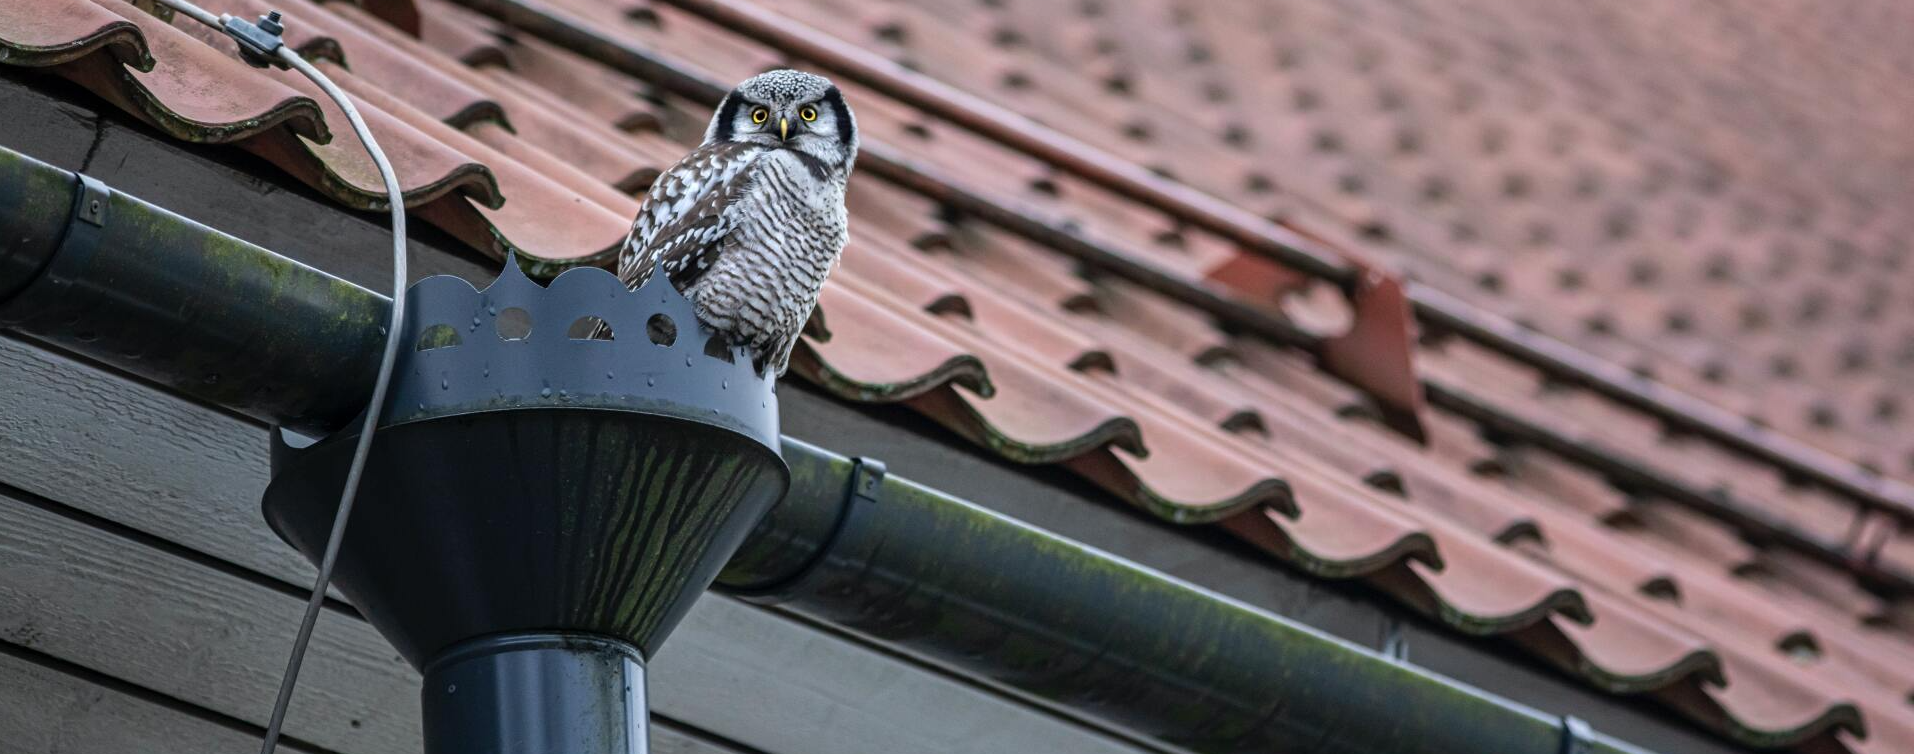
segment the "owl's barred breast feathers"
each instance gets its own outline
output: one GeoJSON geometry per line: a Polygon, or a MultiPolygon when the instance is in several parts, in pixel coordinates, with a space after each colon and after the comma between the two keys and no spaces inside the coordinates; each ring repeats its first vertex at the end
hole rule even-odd
{"type": "Polygon", "coordinates": [[[857,149],[855,120],[839,91],[824,78],[795,71],[774,71],[750,79],[731,92],[717,110],[703,144],[657,178],[645,198],[619,259],[618,276],[634,289],[659,268],[692,301],[703,324],[737,344],[751,347],[757,367],[782,374],[798,337],[817,302],[821,286],[849,238],[844,193],[857,149]]]}

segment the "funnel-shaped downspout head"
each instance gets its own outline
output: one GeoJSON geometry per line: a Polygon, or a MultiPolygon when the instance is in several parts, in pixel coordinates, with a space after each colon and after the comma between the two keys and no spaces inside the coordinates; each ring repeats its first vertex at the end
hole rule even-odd
{"type": "MultiPolygon", "coordinates": [[[[778,454],[777,407],[771,381],[753,372],[748,356],[710,342],[688,303],[661,273],[634,294],[602,269],[573,269],[542,289],[509,264],[504,276],[482,293],[458,278],[428,278],[412,288],[406,344],[386,411],[390,420],[377,432],[333,582],[413,666],[437,675],[450,653],[516,668],[530,657],[580,651],[603,654],[603,644],[530,641],[473,651],[472,645],[511,636],[593,637],[630,646],[639,660],[652,654],[771,504],[783,495],[790,476],[778,454]],[[610,329],[611,340],[591,337],[600,320],[610,329]]],[[[265,517],[280,536],[315,562],[323,551],[357,430],[345,430],[303,448],[294,436],[275,433],[275,477],[265,495],[265,517]]],[[[557,690],[482,691],[531,704],[557,690]]],[[[486,677],[546,678],[542,671],[486,677]]]]}

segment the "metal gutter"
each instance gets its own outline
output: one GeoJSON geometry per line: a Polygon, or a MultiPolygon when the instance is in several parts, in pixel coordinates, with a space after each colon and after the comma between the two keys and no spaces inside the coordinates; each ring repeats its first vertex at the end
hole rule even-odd
{"type": "Polygon", "coordinates": [[[1584,736],[1585,749],[1569,749],[1563,720],[1440,677],[920,485],[883,474],[881,464],[848,459],[787,439],[784,452],[793,469],[793,492],[761,522],[719,579],[726,590],[836,625],[1190,750],[1204,752],[1322,751],[1409,754],[1490,750],[1501,754],[1640,751],[1606,736],[1584,736]]]}
{"type": "MultiPolygon", "coordinates": [[[[801,60],[805,60],[1084,179],[1221,236],[1305,274],[1349,288],[1355,271],[1346,263],[1301,236],[1188,186],[1158,177],[1123,160],[978,97],[909,70],[864,49],[808,27],[760,3],[743,0],[660,0],[801,60]]],[[[1754,425],[1707,402],[1620,369],[1567,344],[1502,319],[1425,285],[1412,284],[1408,293],[1419,319],[1455,332],[1555,377],[1584,387],[1668,422],[1671,427],[1708,437],[1739,452],[1819,484],[1870,509],[1883,511],[1905,522],[1914,522],[1914,487],[1869,473],[1852,463],[1754,425]]],[[[465,0],[472,5],[516,4],[518,0],[465,0]]]]}
{"type": "MultiPolygon", "coordinates": [[[[1405,291],[1417,319],[1429,327],[1449,331],[1536,368],[1556,380],[1582,386],[1662,420],[1670,427],[1700,435],[1842,495],[1862,507],[1914,524],[1914,488],[1866,473],[1857,466],[1740,420],[1703,401],[1610,365],[1565,343],[1497,317],[1424,285],[1410,282],[1405,291]]],[[[1150,174],[1148,183],[1126,184],[1121,171],[1097,171],[1101,153],[968,94],[914,74],[852,46],[736,0],[662,0],[883,92],[920,109],[1099,182],[1125,183],[1105,186],[1198,225],[1205,213],[1184,206],[1192,194],[1212,202],[1218,201],[1150,174]],[[1175,185],[1180,191],[1155,193],[1160,184],[1175,185]],[[1045,144],[1069,150],[1054,153],[1045,144]]],[[[1241,330],[1320,353],[1324,341],[1267,312],[1156,269],[1121,250],[1102,245],[1019,210],[964,190],[932,169],[873,143],[862,146],[861,167],[895,184],[1076,259],[1093,270],[1112,274],[1204,311],[1241,330]]],[[[646,50],[625,44],[545,5],[516,0],[454,0],[502,22],[696,102],[715,105],[728,89],[646,50]]],[[[1649,474],[1673,501],[1719,517],[1755,539],[1775,542],[1850,571],[1874,585],[1914,592],[1914,577],[1887,569],[1873,555],[1885,537],[1862,542],[1822,542],[1744,505],[1649,474]]],[[[1584,447],[1579,452],[1599,467],[1647,469],[1643,464],[1611,450],[1584,447]]],[[[1355,278],[1289,255],[1272,254],[1279,262],[1320,275],[1348,290],[1355,278]]],[[[1432,403],[1463,413],[1474,405],[1444,402],[1455,395],[1423,381],[1432,403]]],[[[1511,433],[1510,439],[1542,437],[1548,447],[1569,442],[1538,427],[1540,433],[1511,433]]],[[[1245,248],[1267,250],[1295,234],[1282,230],[1245,248]]],[[[1242,228],[1203,227],[1235,240],[1242,228]]]]}
{"type": "MultiPolygon", "coordinates": [[[[882,474],[881,468],[786,438],[782,451],[791,471],[790,493],[755,528],[719,580],[725,589],[833,623],[1090,715],[1202,753],[1294,750],[1299,740],[1317,742],[1312,750],[1343,751],[1639,754],[1640,750],[1564,719],[1458,684],[922,486],[882,474]]],[[[109,197],[100,243],[86,249],[64,241],[40,274],[0,277],[0,321],[46,344],[80,353],[175,391],[268,422],[295,421],[319,431],[349,423],[368,382],[334,378],[373,369],[380,344],[381,295],[92,183],[109,197]],[[248,324],[281,333],[258,344],[217,329],[248,324]],[[59,285],[83,294],[70,303],[44,294],[59,285]],[[217,253],[217,266],[188,258],[217,253]],[[76,254],[92,263],[68,266],[76,254]]],[[[41,239],[70,232],[93,189],[71,174],[0,148],[1,236],[41,239]],[[21,201],[26,191],[44,192],[48,201],[21,201]]]]}
{"type": "Polygon", "coordinates": [[[0,328],[15,330],[248,417],[305,432],[326,430],[363,408],[375,372],[390,300],[98,184],[82,185],[74,175],[0,148],[0,220],[8,229],[0,241],[0,328]]]}
{"type": "Polygon", "coordinates": [[[42,272],[57,250],[64,235],[65,218],[78,215],[77,196],[73,195],[73,178],[56,172],[31,169],[28,165],[14,161],[0,162],[0,218],[12,218],[12,232],[0,234],[0,303],[5,301],[21,291],[42,272]]]}

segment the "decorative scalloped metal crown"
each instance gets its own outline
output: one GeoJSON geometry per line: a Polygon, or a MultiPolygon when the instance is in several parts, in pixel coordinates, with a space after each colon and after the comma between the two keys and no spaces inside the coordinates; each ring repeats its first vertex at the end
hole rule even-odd
{"type": "MultiPolygon", "coordinates": [[[[662,274],[634,293],[604,269],[578,269],[540,287],[509,258],[504,273],[483,291],[456,277],[432,277],[411,286],[402,352],[382,426],[364,468],[352,533],[342,543],[334,582],[416,669],[443,650],[476,636],[558,630],[618,638],[650,657],[758,521],[789,487],[789,472],[782,460],[773,380],[755,372],[741,349],[707,348],[713,334],[699,325],[693,306],[662,274]],[[611,327],[612,340],[590,338],[601,322],[611,327]]],[[[280,435],[262,508],[272,529],[314,563],[322,559],[357,440],[350,428],[301,448],[280,435]]]]}
{"type": "Polygon", "coordinates": [[[509,408],[564,407],[661,413],[711,423],[744,432],[776,450],[779,443],[775,379],[754,371],[747,349],[730,345],[698,320],[693,304],[659,271],[641,288],[630,292],[616,276],[600,268],[574,268],[541,287],[526,276],[511,256],[498,278],[482,291],[455,275],[424,278],[409,289],[404,343],[385,411],[387,426],[441,416],[509,408]],[[610,340],[590,337],[599,321],[610,328],[610,340]]]}

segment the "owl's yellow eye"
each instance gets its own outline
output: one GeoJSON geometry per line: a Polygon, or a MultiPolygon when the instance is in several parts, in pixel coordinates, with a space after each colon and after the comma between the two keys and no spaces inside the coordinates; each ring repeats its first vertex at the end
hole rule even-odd
{"type": "Polygon", "coordinates": [[[815,121],[818,115],[818,111],[815,107],[807,105],[800,110],[800,117],[806,122],[815,121]]]}
{"type": "Polygon", "coordinates": [[[769,111],[764,108],[760,107],[754,109],[751,114],[753,124],[761,124],[767,121],[769,116],[769,111]]]}

